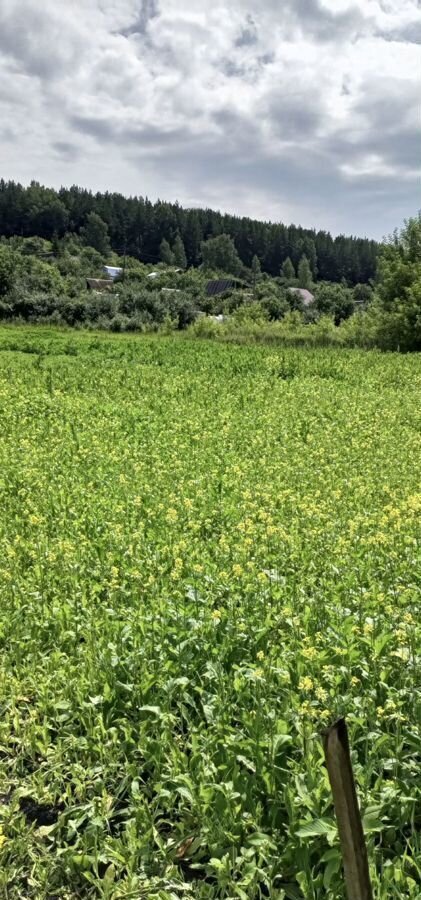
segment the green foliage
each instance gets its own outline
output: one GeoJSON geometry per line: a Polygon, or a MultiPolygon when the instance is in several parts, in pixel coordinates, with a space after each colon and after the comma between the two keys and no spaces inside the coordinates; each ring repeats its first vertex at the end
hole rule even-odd
{"type": "Polygon", "coordinates": [[[259,322],[262,323],[268,320],[268,316],[266,313],[262,304],[257,302],[253,302],[239,306],[234,312],[232,318],[232,324],[234,328],[237,323],[259,322]]]}
{"type": "Polygon", "coordinates": [[[251,272],[252,270],[253,284],[255,285],[260,277],[261,275],[261,267],[259,258],[255,254],[252,259],[251,272]]]}
{"type": "Polygon", "coordinates": [[[382,327],[383,344],[393,349],[412,350],[421,350],[421,214],[416,218],[409,219],[401,231],[396,233],[384,249],[379,261],[377,281],[377,291],[384,316],[382,327]]]}
{"type": "Polygon", "coordinates": [[[19,252],[25,255],[33,255],[41,257],[47,257],[51,255],[52,251],[52,242],[42,238],[34,236],[29,238],[15,238],[19,252]]]}
{"type": "MultiPolygon", "coordinates": [[[[419,356],[290,347],[233,346],[176,337],[124,335],[130,317],[118,310],[112,318],[114,335],[25,327],[0,329],[1,467],[0,567],[1,715],[0,895],[11,900],[52,898],[168,900],[279,899],[344,900],[344,885],[330,789],[323,760],[320,730],[346,712],[376,900],[418,900],[421,869],[419,830],[420,782],[416,775],[421,737],[421,715],[416,675],[421,639],[417,548],[420,537],[419,453],[421,368],[419,356]]],[[[296,312],[263,327],[295,335],[306,327],[296,312]]],[[[116,296],[90,297],[111,315],[116,296]]],[[[239,322],[246,340],[260,322],[239,322]]],[[[341,334],[326,318],[313,328],[341,334]]],[[[203,328],[225,329],[205,319],[203,328]]]]}
{"type": "Polygon", "coordinates": [[[310,237],[306,236],[302,242],[302,252],[308,261],[310,266],[312,278],[314,281],[317,279],[318,271],[318,264],[316,244],[314,239],[310,237]]]}
{"type": "Polygon", "coordinates": [[[104,258],[109,252],[110,248],[110,244],[107,225],[100,216],[91,211],[87,216],[85,225],[80,229],[81,239],[85,245],[96,250],[104,258]]]}
{"type": "Polygon", "coordinates": [[[289,256],[283,263],[281,269],[281,275],[287,287],[296,283],[296,275],[295,268],[289,256]]]}
{"type": "Polygon", "coordinates": [[[313,283],[313,278],[311,269],[309,261],[305,255],[303,255],[300,260],[298,268],[297,279],[297,286],[301,288],[311,290],[313,283]]]}
{"type": "Polygon", "coordinates": [[[17,256],[9,247],[0,244],[0,297],[5,296],[12,288],[14,282],[14,278],[18,260],[17,256]]]}
{"type": "Polygon", "coordinates": [[[163,238],[160,245],[160,258],[162,262],[170,266],[174,265],[174,253],[171,248],[167,240],[163,238]]]}
{"type": "Polygon", "coordinates": [[[15,272],[13,287],[14,293],[27,292],[49,294],[53,297],[60,297],[64,292],[64,282],[57,268],[50,263],[42,260],[35,256],[21,256],[15,272]]]}
{"type": "Polygon", "coordinates": [[[222,234],[201,244],[201,252],[204,269],[229,274],[233,276],[238,276],[243,268],[233,240],[228,234],[222,234]]]}
{"type": "Polygon", "coordinates": [[[252,274],[252,280],[253,298],[256,299],[256,290],[257,284],[261,277],[261,267],[259,259],[255,254],[252,260],[251,270],[252,274]]]}
{"type": "Polygon", "coordinates": [[[81,236],[72,232],[66,232],[59,244],[58,250],[59,254],[66,253],[72,256],[78,257],[81,251],[83,244],[81,236]]]}
{"type": "Polygon", "coordinates": [[[285,289],[272,280],[264,279],[257,284],[255,294],[256,298],[261,305],[266,317],[271,320],[280,320],[289,311],[290,307],[285,289]]]}
{"type": "Polygon", "coordinates": [[[275,321],[275,316],[271,315],[272,298],[269,303],[250,304],[251,314],[247,316],[247,307],[241,308],[233,315],[228,317],[221,323],[211,324],[207,328],[208,319],[201,319],[188,331],[191,337],[204,337],[222,342],[254,344],[253,343],[284,347],[296,347],[313,348],[317,347],[374,346],[375,341],[366,343],[364,338],[354,330],[346,333],[342,328],[337,328],[330,317],[324,316],[309,324],[307,312],[293,311],[286,304],[287,312],[284,307],[275,321]]]}
{"type": "MultiPolygon", "coordinates": [[[[122,330],[142,330],[168,327],[185,328],[193,322],[200,311],[211,315],[223,313],[228,317],[252,299],[260,305],[259,319],[266,339],[284,341],[284,328],[279,329],[268,337],[265,321],[280,322],[291,308],[302,314],[297,342],[328,341],[328,336],[318,324],[318,319],[328,317],[341,332],[329,331],[329,341],[334,344],[369,347],[377,346],[382,349],[415,350],[421,348],[421,263],[419,257],[421,219],[410,220],[401,233],[397,232],[382,252],[375,292],[371,285],[359,283],[351,289],[343,276],[341,283],[323,282],[313,285],[310,262],[302,256],[297,280],[292,262],[286,258],[282,277],[272,278],[261,270],[259,257],[254,253],[248,270],[244,268],[232,239],[227,234],[221,234],[203,243],[203,267],[177,272],[168,262],[176,261],[166,240],[161,241],[162,253],[168,261],[156,266],[146,265],[128,254],[124,260],[115,253],[108,252],[107,263],[125,267],[124,290],[121,281],[111,286],[112,302],[105,302],[102,313],[92,294],[86,294],[87,278],[103,278],[104,255],[97,249],[84,244],[88,233],[55,235],[53,244],[45,238],[16,236],[0,240],[0,316],[4,319],[24,318],[32,322],[50,320],[58,324],[74,324],[122,330]],[[222,295],[209,297],[206,292],[207,279],[218,272],[235,277],[241,274],[245,282],[243,289],[236,288],[222,295]],[[288,290],[289,281],[309,285],[316,294],[315,304],[305,307],[299,295],[288,290]],[[359,318],[345,327],[345,321],[352,317],[356,308],[359,318]],[[303,339],[301,327],[312,327],[303,339]],[[133,298],[129,303],[126,288],[133,298]]],[[[98,225],[98,215],[89,212],[87,221],[95,234],[104,236],[105,220],[98,225]]],[[[185,264],[183,242],[178,233],[175,240],[178,264],[185,264]]],[[[160,216],[169,229],[172,216],[164,203],[160,208],[160,216]]],[[[251,340],[257,340],[258,322],[254,320],[251,340]]],[[[241,316],[250,323],[250,315],[245,311],[241,316]]]]}
{"type": "Polygon", "coordinates": [[[364,307],[367,307],[373,299],[374,295],[373,287],[369,284],[357,284],[353,290],[353,298],[355,303],[360,304],[364,307]]]}
{"type": "MultiPolygon", "coordinates": [[[[188,266],[197,266],[200,261],[200,247],[202,242],[223,234],[229,235],[233,240],[242,265],[250,270],[254,254],[258,256],[263,271],[276,277],[288,256],[296,269],[303,254],[308,258],[313,278],[339,282],[343,276],[350,285],[374,278],[378,246],[374,241],[342,236],[335,238],[324,232],[242,218],[205,209],[184,210],[177,204],[166,203],[159,200],[154,204],[142,197],[126,198],[117,193],[96,194],[76,186],[56,192],[35,183],[26,188],[11,181],[0,180],[0,234],[9,237],[17,234],[27,237],[34,235],[54,241],[55,247],[69,227],[77,234],[84,233],[89,215],[95,213],[107,225],[112,249],[121,255],[124,247],[128,254],[149,262],[158,260],[162,238],[172,243],[178,233],[184,245],[188,266]]],[[[108,243],[103,241],[103,233],[94,228],[93,238],[86,241],[109,258],[108,243]]],[[[179,266],[185,268],[180,259],[179,266]]]]}
{"type": "Polygon", "coordinates": [[[336,326],[353,314],[355,307],[353,290],[347,288],[342,285],[335,284],[323,283],[316,288],[315,299],[315,306],[319,314],[333,316],[336,326]]]}
{"type": "Polygon", "coordinates": [[[186,269],[187,265],[187,260],[184,245],[182,239],[178,233],[173,245],[172,249],[174,260],[175,265],[182,269],[186,269]]]}

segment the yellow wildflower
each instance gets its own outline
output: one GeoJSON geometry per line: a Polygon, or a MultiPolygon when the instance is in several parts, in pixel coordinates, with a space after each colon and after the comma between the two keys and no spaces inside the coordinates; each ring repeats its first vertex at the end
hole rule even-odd
{"type": "Polygon", "coordinates": [[[314,684],[313,680],[309,677],[305,676],[300,679],[298,686],[300,688],[298,689],[308,692],[313,690],[314,684]]]}

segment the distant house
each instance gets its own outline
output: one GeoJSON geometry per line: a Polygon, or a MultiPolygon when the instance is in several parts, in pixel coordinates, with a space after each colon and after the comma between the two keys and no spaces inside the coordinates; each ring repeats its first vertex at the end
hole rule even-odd
{"type": "Polygon", "coordinates": [[[148,273],[147,277],[153,280],[163,275],[170,274],[178,274],[184,271],[180,268],[172,268],[167,270],[161,269],[163,270],[156,270],[148,273]]]}
{"type": "Polygon", "coordinates": [[[315,297],[309,290],[301,288],[295,287],[289,287],[287,292],[294,294],[300,298],[304,306],[308,307],[314,303],[315,297]]]}
{"type": "Polygon", "coordinates": [[[106,274],[108,278],[113,280],[122,275],[123,271],[124,270],[120,267],[110,266],[105,265],[104,267],[103,265],[103,270],[104,274],[106,274]]]}
{"type": "Polygon", "coordinates": [[[231,279],[217,279],[208,281],[206,285],[206,296],[213,296],[221,294],[231,290],[242,288],[244,283],[237,279],[233,278],[231,279]]]}
{"type": "Polygon", "coordinates": [[[222,314],[217,314],[219,315],[212,315],[208,317],[211,320],[219,324],[222,324],[225,320],[226,322],[227,317],[222,314]]]}
{"type": "Polygon", "coordinates": [[[102,293],[110,291],[113,286],[113,281],[110,279],[106,279],[88,278],[86,281],[87,289],[92,291],[96,293],[102,293]]]}

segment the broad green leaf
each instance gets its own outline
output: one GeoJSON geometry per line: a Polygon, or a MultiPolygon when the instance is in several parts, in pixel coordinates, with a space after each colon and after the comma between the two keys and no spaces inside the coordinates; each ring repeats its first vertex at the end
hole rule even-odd
{"type": "Polygon", "coordinates": [[[333,819],[323,819],[319,818],[308,822],[299,828],[296,832],[297,836],[303,838],[307,838],[315,836],[328,835],[332,835],[336,833],[336,825],[333,819]]]}

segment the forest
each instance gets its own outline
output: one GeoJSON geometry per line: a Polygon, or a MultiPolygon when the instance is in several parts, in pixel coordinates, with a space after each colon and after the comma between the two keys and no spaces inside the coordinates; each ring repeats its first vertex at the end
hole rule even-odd
{"type": "Polygon", "coordinates": [[[95,193],[77,186],[55,190],[33,182],[27,187],[12,181],[0,180],[0,236],[9,237],[16,235],[24,237],[36,236],[50,240],[61,239],[66,232],[79,233],[85,227],[88,215],[94,213],[106,224],[111,249],[120,255],[125,253],[146,263],[159,262],[162,239],[172,246],[178,238],[183,242],[187,266],[197,266],[201,261],[201,243],[225,233],[233,239],[240,261],[247,267],[251,267],[253,256],[258,256],[263,272],[276,277],[288,257],[296,268],[304,254],[309,260],[313,277],[332,282],[340,282],[343,278],[351,286],[369,281],[375,274],[379,246],[375,241],[341,235],[333,238],[329,232],[304,229],[293,225],[257,221],[249,218],[230,215],[208,209],[184,209],[177,203],[169,203],[159,200],[154,203],[143,197],[125,197],[118,193],[95,193]]]}

